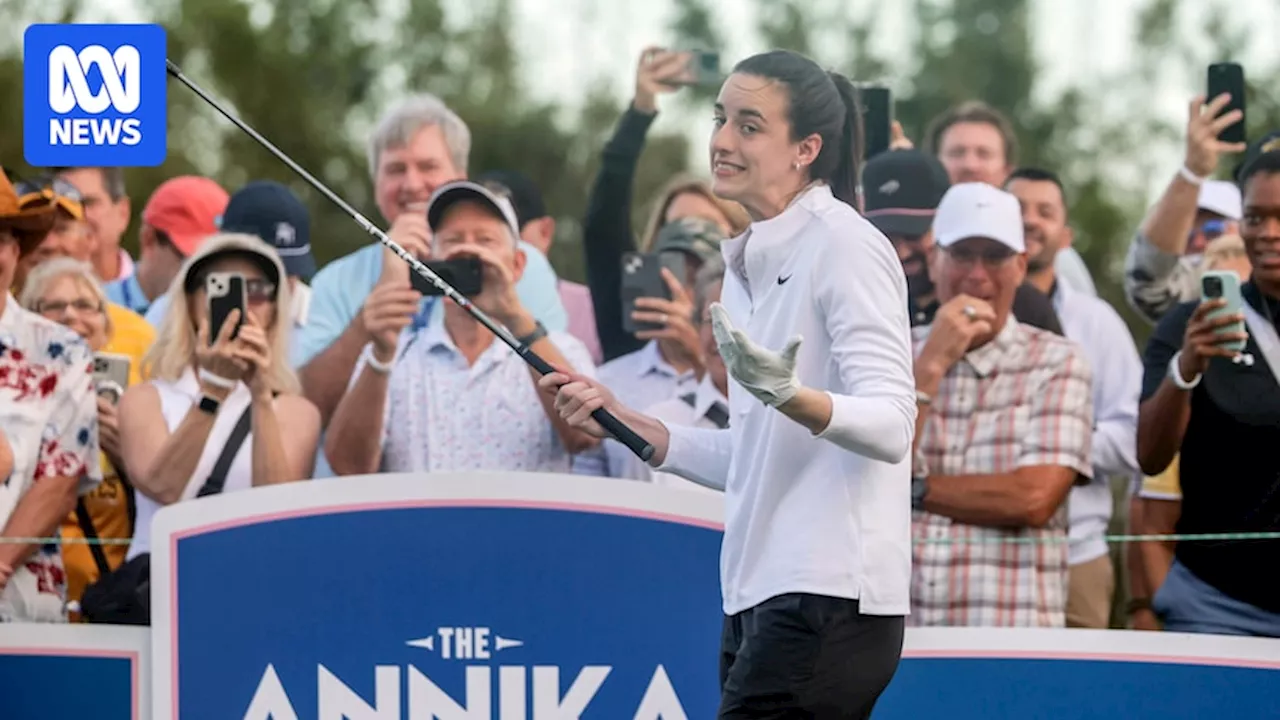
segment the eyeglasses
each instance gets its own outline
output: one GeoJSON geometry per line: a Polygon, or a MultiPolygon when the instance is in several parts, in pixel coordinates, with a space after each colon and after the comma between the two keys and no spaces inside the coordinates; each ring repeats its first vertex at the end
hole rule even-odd
{"type": "Polygon", "coordinates": [[[74,309],[77,314],[85,315],[103,312],[104,306],[98,301],[82,298],[70,301],[60,300],[39,302],[36,307],[38,313],[51,316],[60,316],[65,315],[68,308],[74,309]]]}
{"type": "Polygon", "coordinates": [[[951,247],[943,249],[956,264],[966,269],[972,269],[980,260],[989,271],[998,269],[1016,254],[1007,248],[994,248],[981,252],[951,247]]]}

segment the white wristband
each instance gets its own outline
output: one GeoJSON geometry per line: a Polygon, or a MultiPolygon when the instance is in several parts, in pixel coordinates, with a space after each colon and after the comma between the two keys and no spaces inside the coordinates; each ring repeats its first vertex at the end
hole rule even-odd
{"type": "Polygon", "coordinates": [[[1196,175],[1184,164],[1179,170],[1179,175],[1189,183],[1198,186],[1202,186],[1209,178],[1196,175]]]}
{"type": "Polygon", "coordinates": [[[1177,387],[1183,390],[1192,390],[1202,381],[1202,374],[1197,374],[1191,381],[1186,381],[1182,378],[1180,370],[1180,359],[1182,352],[1180,349],[1173,357],[1170,362],[1168,370],[1168,375],[1177,387]]]}
{"type": "Polygon", "coordinates": [[[393,370],[394,361],[384,363],[376,358],[371,346],[365,353],[365,361],[367,366],[374,371],[380,374],[387,375],[393,370]]]}
{"type": "Polygon", "coordinates": [[[205,369],[201,368],[198,373],[199,380],[213,386],[228,390],[234,390],[237,384],[234,380],[215,374],[205,369]]]}

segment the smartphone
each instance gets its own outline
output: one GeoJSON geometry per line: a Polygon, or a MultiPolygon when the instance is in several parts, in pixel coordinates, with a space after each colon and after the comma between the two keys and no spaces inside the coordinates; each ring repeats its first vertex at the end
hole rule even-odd
{"type": "Polygon", "coordinates": [[[863,118],[863,140],[865,151],[864,159],[869,160],[877,155],[890,149],[892,138],[892,125],[894,117],[892,95],[891,90],[887,87],[872,85],[859,87],[859,103],[863,118]]]}
{"type": "Polygon", "coordinates": [[[623,276],[621,289],[623,309],[623,329],[633,334],[639,331],[661,329],[662,325],[635,321],[631,314],[636,310],[635,301],[643,297],[656,297],[671,301],[671,292],[660,271],[664,268],[670,270],[680,282],[685,282],[687,263],[684,253],[677,251],[671,251],[660,253],[627,253],[623,258],[623,276]]]}
{"type": "Polygon", "coordinates": [[[704,50],[693,49],[681,51],[689,56],[684,73],[677,78],[665,81],[669,84],[677,86],[689,86],[718,87],[723,79],[720,68],[720,56],[718,52],[704,50]]]}
{"type": "Polygon", "coordinates": [[[127,356],[117,354],[100,352],[94,354],[92,366],[92,375],[98,395],[105,397],[113,404],[117,403],[124,390],[129,384],[129,377],[131,366],[131,359],[127,356]]]}
{"type": "MultiPolygon", "coordinates": [[[[478,258],[467,256],[446,260],[428,261],[424,263],[443,280],[465,297],[473,297],[481,293],[483,286],[483,263],[478,258]]],[[[444,294],[429,281],[411,269],[410,278],[414,289],[427,296],[439,296],[444,294]]]]}
{"type": "Polygon", "coordinates": [[[1224,62],[1211,64],[1207,72],[1207,90],[1206,103],[1224,93],[1230,93],[1231,99],[1218,115],[1222,115],[1237,109],[1241,111],[1242,117],[1240,121],[1224,129],[1219,136],[1220,141],[1230,143],[1246,143],[1245,97],[1246,93],[1244,70],[1241,64],[1224,62]]]}
{"type": "Polygon", "coordinates": [[[245,278],[237,273],[213,272],[206,279],[206,292],[209,308],[209,344],[213,345],[219,333],[233,309],[238,309],[240,314],[230,338],[236,338],[243,323],[246,305],[245,278]]]}
{"type": "MultiPolygon", "coordinates": [[[[1223,298],[1226,302],[1225,306],[1210,312],[1206,317],[1213,318],[1229,314],[1237,314],[1243,312],[1243,299],[1241,293],[1241,279],[1235,271],[1227,270],[1205,271],[1201,279],[1201,289],[1202,301],[1223,298]]],[[[1248,332],[1244,322],[1240,321],[1218,329],[1217,334],[1248,332]]],[[[1234,340],[1227,343],[1222,343],[1221,346],[1237,352],[1243,351],[1246,345],[1246,340],[1234,340]]]]}

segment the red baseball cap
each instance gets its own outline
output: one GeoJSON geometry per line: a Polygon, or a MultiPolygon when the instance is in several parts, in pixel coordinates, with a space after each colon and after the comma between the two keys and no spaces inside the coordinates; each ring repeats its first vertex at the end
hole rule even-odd
{"type": "Polygon", "coordinates": [[[183,256],[190,256],[206,238],[218,232],[218,219],[224,211],[229,201],[229,194],[213,180],[198,176],[179,176],[162,183],[151,195],[142,213],[143,221],[154,228],[163,231],[183,256]]]}

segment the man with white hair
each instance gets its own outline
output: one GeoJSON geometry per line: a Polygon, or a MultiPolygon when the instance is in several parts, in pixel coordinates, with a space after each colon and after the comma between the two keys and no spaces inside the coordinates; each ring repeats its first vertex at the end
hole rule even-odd
{"type": "Polygon", "coordinates": [[[1227,100],[1219,97],[1206,106],[1203,96],[1191,100],[1187,129],[1184,162],[1142,224],[1129,249],[1125,264],[1124,285],[1126,297],[1132,307],[1154,324],[1178,303],[1199,299],[1204,250],[1207,244],[1218,237],[1238,234],[1242,211],[1241,192],[1234,183],[1211,180],[1223,152],[1241,151],[1245,149],[1217,140],[1221,130],[1240,120],[1234,112],[1217,117],[1227,100]]]}
{"type": "MultiPolygon", "coordinates": [[[[420,309],[398,329],[427,322],[435,298],[422,298],[411,286],[409,265],[376,241],[323,267],[314,277],[307,325],[296,338],[299,345],[294,356],[306,397],[316,404],[327,424],[342,397],[363,350],[373,337],[362,318],[385,310],[368,304],[414,302],[420,309]],[[376,286],[396,285],[396,293],[373,293],[376,286]]],[[[368,160],[377,208],[391,225],[388,236],[423,261],[431,255],[431,234],[424,209],[436,188],[467,176],[471,136],[465,122],[435,96],[425,94],[407,97],[382,117],[368,142],[368,160]]],[[[557,290],[555,273],[544,257],[537,253],[529,253],[529,261],[517,288],[524,306],[550,330],[563,330],[567,321],[557,290]]]]}
{"type": "MultiPolygon", "coordinates": [[[[326,436],[325,452],[332,468],[342,475],[388,472],[427,472],[481,470],[568,472],[571,455],[597,445],[595,439],[565,422],[553,406],[554,399],[536,388],[539,373],[456,303],[435,303],[425,324],[401,333],[417,306],[406,301],[398,287],[380,284],[367,302],[362,321],[370,333],[352,386],[337,406],[326,436]]],[[[508,328],[520,342],[555,367],[571,367],[590,376],[595,372],[584,343],[565,332],[550,331],[526,308],[515,289],[530,256],[520,246],[519,225],[509,199],[477,183],[459,181],[445,184],[435,194],[424,215],[432,235],[432,254],[447,259],[472,256],[483,264],[483,290],[471,300],[477,308],[508,328]]]]}

